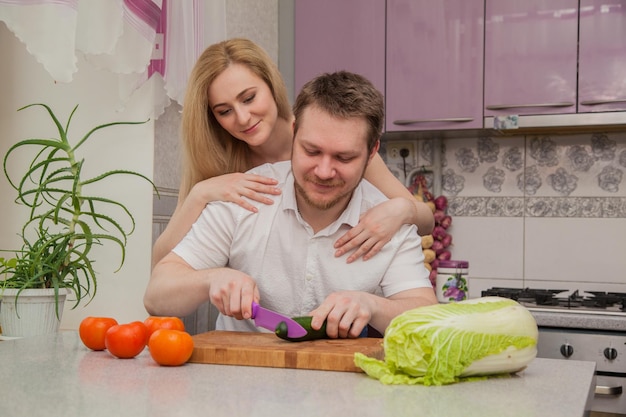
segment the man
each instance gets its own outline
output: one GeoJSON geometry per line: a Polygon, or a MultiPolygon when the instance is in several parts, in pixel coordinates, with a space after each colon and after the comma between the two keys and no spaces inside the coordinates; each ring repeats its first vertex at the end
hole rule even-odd
{"type": "Polygon", "coordinates": [[[356,74],[342,72],[321,75],[304,86],[295,103],[294,137],[291,160],[257,167],[252,172],[277,179],[283,193],[272,197],[275,204],[259,206],[258,213],[253,213],[233,203],[215,202],[208,204],[184,240],[155,266],[144,299],[149,314],[182,316],[193,312],[201,303],[210,300],[220,312],[216,325],[219,330],[257,331],[250,319],[252,300],[288,316],[313,315],[312,327],[318,330],[327,319],[327,335],[332,338],[358,337],[368,323],[382,334],[392,318],[409,309],[437,303],[424,265],[420,239],[414,226],[405,225],[371,260],[346,263],[343,257],[334,257],[333,241],[359,222],[360,215],[387,198],[362,178],[366,167],[378,150],[384,116],[383,97],[368,80],[356,74]]]}

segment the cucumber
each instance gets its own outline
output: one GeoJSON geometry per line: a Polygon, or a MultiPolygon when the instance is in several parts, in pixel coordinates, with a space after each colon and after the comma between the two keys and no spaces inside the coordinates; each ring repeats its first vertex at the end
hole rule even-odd
{"type": "Polygon", "coordinates": [[[291,318],[307,330],[307,334],[301,337],[297,338],[292,338],[287,336],[288,330],[287,326],[285,322],[280,322],[275,330],[275,334],[280,338],[288,341],[295,342],[307,341],[328,338],[326,331],[326,322],[325,320],[322,326],[319,330],[313,330],[311,326],[312,316],[302,316],[298,317],[293,317],[291,318]]]}

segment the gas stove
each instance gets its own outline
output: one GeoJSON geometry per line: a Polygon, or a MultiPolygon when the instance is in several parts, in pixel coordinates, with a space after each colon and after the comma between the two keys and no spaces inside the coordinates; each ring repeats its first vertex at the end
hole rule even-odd
{"type": "Polygon", "coordinates": [[[537,357],[556,359],[591,361],[596,362],[596,381],[595,394],[591,403],[591,410],[614,416],[625,416],[626,409],[626,293],[570,290],[495,287],[482,291],[481,296],[497,296],[513,299],[528,309],[538,322],[539,336],[537,347],[537,357]]]}
{"type": "Polygon", "coordinates": [[[589,313],[598,312],[610,314],[614,313],[626,315],[626,293],[586,291],[559,289],[508,288],[504,287],[495,287],[482,291],[482,296],[498,296],[513,299],[530,309],[543,310],[549,309],[551,310],[585,312],[589,313]]]}

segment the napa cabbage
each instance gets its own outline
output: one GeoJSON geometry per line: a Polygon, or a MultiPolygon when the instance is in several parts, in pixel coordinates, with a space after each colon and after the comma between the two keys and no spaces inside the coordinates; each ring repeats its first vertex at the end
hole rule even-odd
{"type": "Polygon", "coordinates": [[[514,300],[498,297],[484,297],[448,304],[440,304],[422,307],[407,311],[393,319],[386,330],[383,340],[385,359],[381,361],[359,353],[355,354],[355,364],[369,375],[385,384],[408,384],[441,385],[453,383],[466,379],[483,378],[488,375],[513,373],[521,370],[536,357],[538,332],[536,321],[530,312],[514,300]]]}

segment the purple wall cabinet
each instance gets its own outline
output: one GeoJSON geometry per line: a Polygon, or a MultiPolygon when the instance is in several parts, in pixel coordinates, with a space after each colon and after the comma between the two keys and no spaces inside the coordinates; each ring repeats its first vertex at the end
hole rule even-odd
{"type": "Polygon", "coordinates": [[[626,110],[626,0],[616,0],[609,2],[598,0],[581,0],[580,5],[579,81],[578,100],[578,113],[626,110]]]}
{"type": "Polygon", "coordinates": [[[483,127],[483,50],[484,28],[483,24],[484,0],[450,0],[446,1],[418,0],[387,0],[387,26],[386,131],[448,130],[476,128],[483,127]]]}
{"type": "Polygon", "coordinates": [[[385,78],[385,2],[381,0],[317,0],[305,1],[295,1],[295,94],[297,95],[303,85],[308,81],[321,73],[342,70],[348,70],[366,76],[384,95],[385,78]]]}
{"type": "Polygon", "coordinates": [[[485,0],[485,116],[508,115],[555,114],[576,113],[578,0],[485,0]]]}

